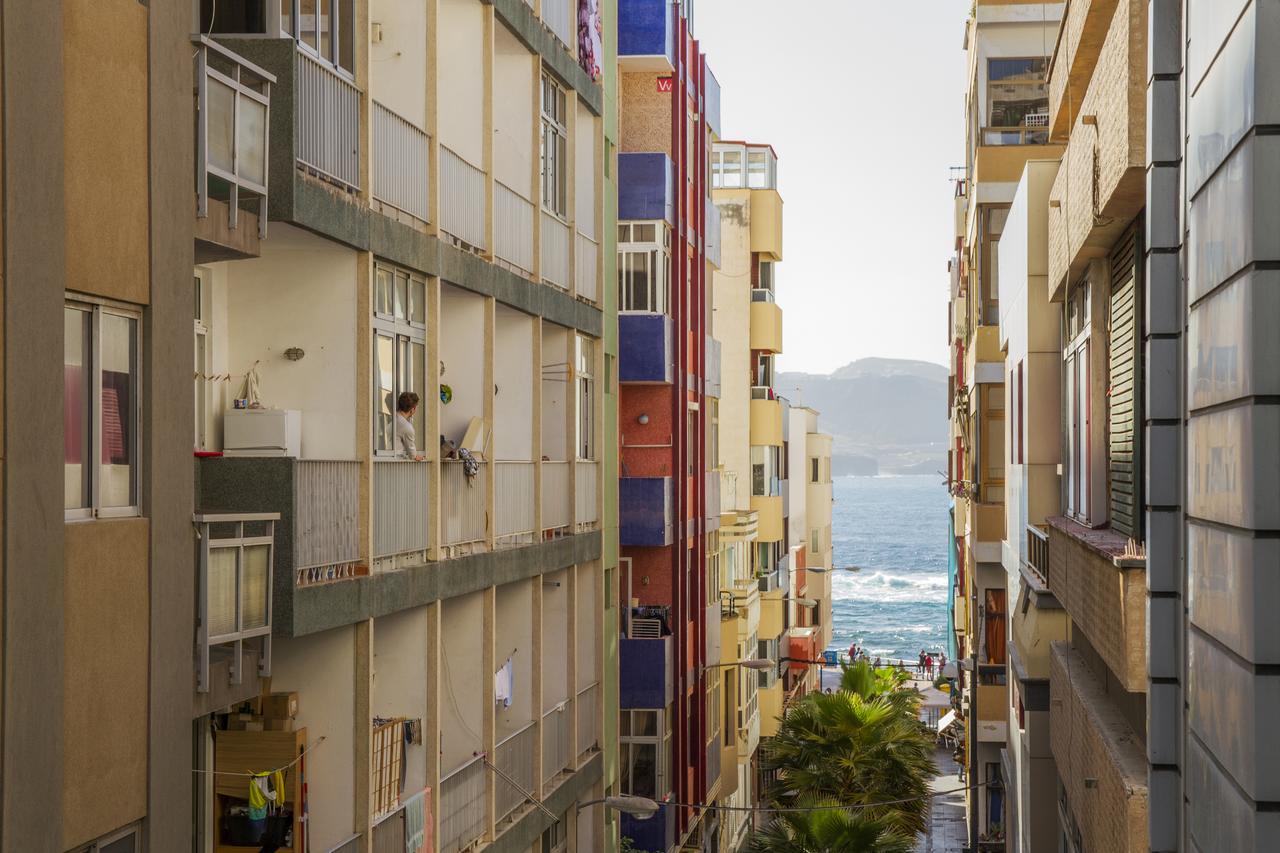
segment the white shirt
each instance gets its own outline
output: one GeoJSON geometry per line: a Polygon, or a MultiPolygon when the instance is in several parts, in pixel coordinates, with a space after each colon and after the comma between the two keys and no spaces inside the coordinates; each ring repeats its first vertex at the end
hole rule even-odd
{"type": "Polygon", "coordinates": [[[416,446],[416,431],[412,423],[400,412],[396,412],[395,431],[396,443],[400,451],[406,456],[411,459],[417,455],[416,446]]]}

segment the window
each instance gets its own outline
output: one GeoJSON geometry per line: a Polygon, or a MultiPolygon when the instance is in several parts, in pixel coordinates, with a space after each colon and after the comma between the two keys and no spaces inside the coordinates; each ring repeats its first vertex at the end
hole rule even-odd
{"type": "Polygon", "coordinates": [[[999,325],[999,282],[998,275],[999,243],[1009,212],[1009,206],[989,206],[982,208],[980,213],[982,225],[979,278],[981,294],[981,311],[980,320],[982,325],[999,325]]]}
{"type": "Polygon", "coordinates": [[[753,383],[756,387],[765,388],[772,388],[774,383],[774,355],[769,353],[755,353],[755,367],[753,383]]]}
{"type": "Polygon", "coordinates": [[[542,121],[541,156],[542,200],[543,208],[561,218],[566,217],[568,160],[567,153],[567,117],[566,96],[564,90],[547,75],[543,73],[541,92],[541,117],[542,121]]]}
{"type": "Polygon", "coordinates": [[[990,145],[1017,144],[1042,144],[1048,141],[1047,117],[1049,102],[1047,83],[1047,57],[1033,57],[1029,58],[1001,58],[988,60],[988,109],[983,144],[990,145]],[[1035,128],[1032,133],[1023,133],[1024,128],[1035,128]]]}
{"type": "Polygon", "coordinates": [[[1005,431],[1004,390],[1000,385],[984,384],[979,386],[980,390],[981,419],[979,429],[978,477],[981,489],[980,500],[987,502],[997,502],[1003,499],[1005,455],[1005,431]]]}
{"type": "Polygon", "coordinates": [[[713,150],[711,159],[712,167],[712,188],[741,188],[745,186],[745,179],[743,168],[744,148],[724,148],[717,145],[713,150]]]}
{"type": "Polygon", "coordinates": [[[424,278],[379,262],[375,267],[374,318],[373,326],[374,450],[377,455],[394,455],[398,453],[395,435],[395,422],[398,396],[407,390],[417,393],[421,399],[418,410],[411,420],[420,453],[425,444],[426,366],[426,287],[424,278]]]}
{"type": "Polygon", "coordinates": [[[138,515],[140,411],[139,354],[140,313],[102,303],[68,299],[64,308],[64,450],[65,512],[68,519],[138,515]]]}
{"type": "Polygon", "coordinates": [[[625,222],[618,225],[618,255],[619,311],[668,314],[670,305],[670,231],[665,222],[625,222]]]}
{"type": "Polygon", "coordinates": [[[209,376],[211,372],[211,352],[208,321],[209,313],[206,304],[208,293],[201,270],[197,270],[193,279],[195,308],[194,331],[194,447],[198,450],[208,450],[210,441],[211,389],[209,376]]]}
{"type": "Polygon", "coordinates": [[[595,373],[595,342],[579,333],[576,337],[576,367],[578,392],[576,402],[577,409],[576,426],[576,446],[579,459],[590,460],[595,458],[595,410],[596,396],[595,373]]]}
{"type": "Polygon", "coordinates": [[[775,496],[781,494],[780,482],[781,454],[780,448],[770,445],[764,446],[751,446],[750,455],[752,467],[752,496],[775,496]]]}
{"type": "Polygon", "coordinates": [[[775,262],[761,260],[758,265],[757,278],[757,289],[762,289],[773,293],[775,290],[776,273],[775,262]]]}
{"type": "Polygon", "coordinates": [[[355,0],[238,0],[200,0],[200,32],[222,34],[282,35],[296,40],[309,53],[350,74],[354,71],[355,18],[355,0]]]}
{"type": "Polygon", "coordinates": [[[114,832],[84,847],[74,849],[76,853],[140,853],[141,849],[140,832],[140,827],[136,824],[125,829],[114,832]]]}
{"type": "Polygon", "coordinates": [[[821,474],[820,469],[820,457],[810,457],[809,461],[810,475],[810,483],[816,484],[821,482],[820,478],[821,474]]]}
{"type": "Polygon", "coordinates": [[[670,791],[667,768],[671,744],[671,716],[669,705],[667,710],[624,709],[620,711],[620,788],[623,793],[653,799],[662,799],[670,791]]]}
{"type": "Polygon", "coordinates": [[[708,749],[714,746],[719,736],[720,726],[720,703],[722,672],[722,668],[713,666],[708,671],[706,694],[706,713],[705,718],[707,722],[708,735],[706,744],[708,749]]]}
{"type": "Polygon", "coordinates": [[[557,821],[544,831],[541,837],[541,853],[564,853],[568,848],[568,819],[567,812],[564,812],[557,821]]]}
{"type": "Polygon", "coordinates": [[[748,187],[753,189],[764,188],[768,186],[768,165],[766,161],[766,155],[764,151],[749,151],[747,163],[748,177],[748,187]]]}
{"type": "Polygon", "coordinates": [[[1065,471],[1067,491],[1067,515],[1085,524],[1099,524],[1105,517],[1105,479],[1098,470],[1104,463],[1102,428],[1106,417],[1096,417],[1099,406],[1105,406],[1106,343],[1104,334],[1093,335],[1093,327],[1106,315],[1105,307],[1095,304],[1097,294],[1093,283],[1087,276],[1068,294],[1065,313],[1064,386],[1067,433],[1065,471]],[[1094,351],[1100,344],[1102,352],[1094,351]]]}
{"type": "Polygon", "coordinates": [[[1017,427],[1016,435],[1017,445],[1017,464],[1024,464],[1025,458],[1025,392],[1024,363],[1020,360],[1017,366],[1017,377],[1015,387],[1017,396],[1012,420],[1016,419],[1017,427]]]}

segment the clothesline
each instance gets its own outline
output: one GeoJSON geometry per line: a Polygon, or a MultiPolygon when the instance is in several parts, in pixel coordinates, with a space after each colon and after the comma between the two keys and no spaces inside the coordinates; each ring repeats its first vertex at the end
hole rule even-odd
{"type": "Polygon", "coordinates": [[[326,736],[321,736],[294,759],[286,764],[276,768],[258,773],[252,773],[233,771],[206,770],[193,768],[191,772],[215,775],[228,775],[252,778],[269,775],[278,772],[282,772],[290,768],[297,763],[311,751],[326,740],[326,736]]]}

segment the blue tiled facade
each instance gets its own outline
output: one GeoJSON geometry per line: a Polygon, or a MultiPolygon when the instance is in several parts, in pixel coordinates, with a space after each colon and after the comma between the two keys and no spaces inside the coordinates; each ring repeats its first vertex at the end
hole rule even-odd
{"type": "Polygon", "coordinates": [[[674,182],[674,164],[666,154],[659,152],[631,152],[618,154],[618,220],[663,220],[674,225],[675,215],[674,182]]]}
{"type": "Polygon", "coordinates": [[[674,12],[670,0],[618,0],[618,58],[659,56],[666,58],[668,67],[674,67],[675,57],[674,12]]]}
{"type": "Polygon", "coordinates": [[[673,656],[672,637],[668,635],[661,638],[619,638],[619,708],[663,709],[674,700],[673,676],[673,656]]]}
{"type": "Polygon", "coordinates": [[[619,381],[625,383],[670,384],[674,378],[672,319],[666,315],[656,314],[621,314],[618,319],[619,325],[619,381]]]}
{"type": "Polygon", "coordinates": [[[662,547],[670,545],[673,540],[673,528],[670,519],[673,509],[671,477],[620,477],[619,482],[619,512],[621,544],[625,546],[650,547],[662,547]]]}
{"type": "Polygon", "coordinates": [[[721,93],[720,84],[711,71],[710,67],[707,67],[705,76],[704,105],[705,120],[708,127],[717,137],[721,137],[721,93]]]}
{"type": "Polygon", "coordinates": [[[642,819],[623,813],[621,819],[621,834],[631,840],[635,850],[650,853],[666,853],[675,846],[676,836],[676,808],[662,805],[658,813],[647,819],[642,819]]]}

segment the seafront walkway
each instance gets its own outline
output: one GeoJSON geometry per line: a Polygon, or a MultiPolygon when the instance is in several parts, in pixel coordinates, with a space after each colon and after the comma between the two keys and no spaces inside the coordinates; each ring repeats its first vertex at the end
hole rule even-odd
{"type": "Polygon", "coordinates": [[[964,787],[958,776],[959,768],[948,750],[940,749],[934,754],[940,773],[931,783],[931,790],[949,792],[933,797],[929,831],[917,842],[916,853],[959,853],[968,849],[963,791],[955,790],[964,787]]]}

